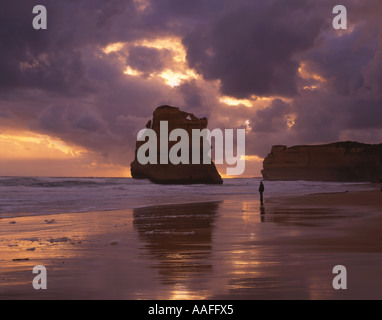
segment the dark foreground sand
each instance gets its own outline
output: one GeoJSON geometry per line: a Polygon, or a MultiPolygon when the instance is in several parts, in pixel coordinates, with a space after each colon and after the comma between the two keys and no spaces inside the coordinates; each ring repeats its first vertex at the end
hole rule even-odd
{"type": "MultiPolygon", "coordinates": [[[[304,217],[308,222],[312,215],[306,213],[307,208],[317,209],[318,208],[327,208],[327,214],[321,215],[322,220],[333,220],[327,227],[322,229],[323,234],[322,238],[318,236],[311,239],[305,239],[303,242],[310,245],[312,250],[314,249],[344,252],[371,252],[382,253],[382,192],[378,191],[364,191],[362,192],[325,193],[296,197],[289,199],[284,199],[274,205],[275,210],[289,208],[286,210],[300,209],[304,209],[304,217]]],[[[289,238],[288,243],[301,243],[301,239],[295,238],[289,238]]]]}
{"type": "Polygon", "coordinates": [[[284,199],[267,199],[263,207],[254,199],[244,199],[233,196],[217,201],[179,205],[156,206],[131,210],[24,217],[0,220],[0,299],[230,299],[382,299],[382,193],[378,191],[350,193],[320,194],[284,199]],[[348,290],[334,291],[332,284],[334,276],[331,271],[335,265],[344,265],[348,272],[348,290]],[[32,286],[33,277],[32,270],[35,265],[45,265],[48,273],[48,290],[34,290],[32,286]]]}

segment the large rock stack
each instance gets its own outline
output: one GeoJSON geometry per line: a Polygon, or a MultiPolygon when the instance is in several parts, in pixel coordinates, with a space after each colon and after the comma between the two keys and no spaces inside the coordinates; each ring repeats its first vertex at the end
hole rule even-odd
{"type": "MultiPolygon", "coordinates": [[[[135,159],[131,164],[131,174],[134,179],[148,179],[154,183],[165,184],[222,184],[223,181],[216,168],[214,163],[206,164],[192,164],[190,159],[190,164],[179,164],[175,165],[170,162],[167,164],[149,164],[141,165],[137,159],[137,151],[146,141],[136,141],[135,159]]],[[[161,152],[160,147],[160,121],[168,121],[168,133],[175,129],[185,129],[189,135],[190,155],[191,158],[192,134],[192,129],[197,129],[201,130],[207,128],[208,122],[207,118],[196,118],[193,114],[181,111],[176,107],[164,105],[159,107],[154,111],[152,120],[147,123],[146,128],[154,130],[158,138],[158,161],[160,158],[159,153],[161,152]]],[[[177,142],[168,141],[168,151],[177,142]]],[[[202,149],[203,145],[201,142],[200,146],[202,149]]],[[[201,156],[203,154],[200,150],[201,156]]]]}

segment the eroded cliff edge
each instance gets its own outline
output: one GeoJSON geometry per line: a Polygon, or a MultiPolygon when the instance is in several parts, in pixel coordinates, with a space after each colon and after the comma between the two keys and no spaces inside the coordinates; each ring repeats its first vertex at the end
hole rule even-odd
{"type": "MultiPolygon", "coordinates": [[[[223,181],[213,162],[209,164],[193,164],[190,160],[190,164],[179,164],[175,165],[171,163],[165,164],[149,164],[141,165],[137,159],[137,152],[140,146],[146,142],[136,141],[135,160],[130,164],[131,174],[134,179],[148,179],[154,183],[163,184],[222,184],[223,181]]],[[[166,105],[156,108],[153,114],[153,119],[148,122],[146,128],[154,130],[158,138],[158,159],[160,150],[159,146],[160,136],[160,121],[168,121],[168,133],[175,129],[183,129],[187,131],[188,135],[191,140],[192,134],[192,129],[197,129],[201,130],[207,128],[208,122],[207,118],[198,118],[191,113],[184,112],[175,107],[166,105]]],[[[168,146],[169,150],[176,142],[168,141],[168,146]]],[[[190,147],[192,143],[190,142],[190,147]]],[[[201,148],[203,147],[201,143],[201,148]]]]}
{"type": "Polygon", "coordinates": [[[295,180],[318,181],[360,182],[378,182],[382,180],[382,144],[374,145],[355,142],[338,142],[324,145],[305,145],[289,147],[283,146],[273,146],[271,151],[264,160],[262,173],[264,180],[281,180],[288,181],[295,180]]]}

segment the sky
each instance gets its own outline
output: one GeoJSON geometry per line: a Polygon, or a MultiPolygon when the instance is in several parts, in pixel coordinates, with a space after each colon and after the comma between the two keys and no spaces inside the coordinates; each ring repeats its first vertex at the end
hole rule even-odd
{"type": "Polygon", "coordinates": [[[137,134],[151,118],[156,107],[167,104],[208,119],[208,129],[246,129],[246,170],[243,176],[260,176],[263,158],[270,152],[272,145],[318,144],[349,140],[370,143],[382,143],[382,2],[378,0],[345,0],[340,3],[346,7],[348,29],[336,30],[332,27],[334,1],[318,0],[193,0],[38,0],[23,0],[2,2],[0,14],[0,175],[37,176],[130,176],[129,165],[133,159],[137,134]],[[40,4],[47,8],[47,30],[35,30],[32,25],[34,6],[40,4]]]}

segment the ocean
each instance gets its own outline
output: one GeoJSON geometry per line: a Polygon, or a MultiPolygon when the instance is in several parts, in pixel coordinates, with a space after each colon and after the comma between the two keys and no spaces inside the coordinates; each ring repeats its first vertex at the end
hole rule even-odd
{"type": "Polygon", "coordinates": [[[0,299],[129,299],[133,300],[234,299],[309,299],[380,298],[382,289],[380,242],[377,219],[373,207],[343,207],[298,205],[299,201],[277,201],[281,198],[308,194],[341,192],[340,197],[347,191],[375,190],[376,185],[364,183],[336,183],[297,181],[291,182],[265,181],[265,206],[260,206],[258,189],[261,178],[224,179],[224,185],[157,185],[144,180],[134,180],[130,178],[88,178],[0,177],[0,299]],[[32,269],[38,264],[48,269],[48,290],[33,290],[31,283],[32,269]],[[337,265],[345,266],[349,272],[349,290],[333,290],[333,267],[337,265]]]}
{"type": "MultiPolygon", "coordinates": [[[[7,218],[36,215],[45,215],[65,213],[77,213],[95,211],[105,211],[138,208],[152,205],[190,203],[204,201],[223,200],[231,196],[240,196],[244,199],[258,198],[258,188],[261,178],[246,178],[224,179],[224,185],[158,185],[145,180],[137,180],[130,178],[90,178],[34,177],[0,177],[0,218],[7,218]]],[[[375,189],[374,185],[366,183],[348,183],[297,181],[265,181],[265,199],[268,199],[316,193],[322,193],[369,190],[375,189]]]]}

